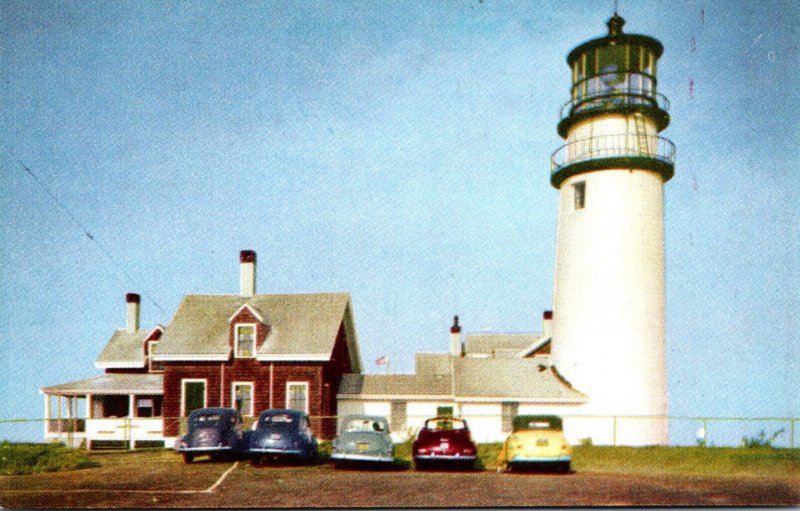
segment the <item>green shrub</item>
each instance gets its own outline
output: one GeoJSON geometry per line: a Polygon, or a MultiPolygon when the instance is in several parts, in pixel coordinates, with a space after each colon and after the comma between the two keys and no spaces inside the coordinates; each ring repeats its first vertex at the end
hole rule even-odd
{"type": "Polygon", "coordinates": [[[774,448],[773,443],[785,430],[783,428],[773,433],[768,439],[764,430],[760,431],[758,435],[751,437],[744,436],[742,439],[741,447],[751,448],[766,447],[774,448]]]}
{"type": "Polygon", "coordinates": [[[98,467],[99,463],[91,460],[85,451],[69,448],[57,443],[44,444],[28,443],[13,443],[4,440],[0,445],[0,475],[18,475],[98,467]]]}
{"type": "Polygon", "coordinates": [[[330,459],[333,449],[331,441],[325,440],[320,440],[318,443],[318,450],[317,459],[321,462],[326,462],[330,459]]]}

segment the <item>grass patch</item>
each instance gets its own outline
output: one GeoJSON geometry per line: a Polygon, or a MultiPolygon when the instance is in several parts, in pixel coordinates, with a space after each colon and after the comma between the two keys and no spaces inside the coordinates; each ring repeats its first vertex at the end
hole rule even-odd
{"type": "Polygon", "coordinates": [[[575,446],[573,459],[573,469],[577,471],[615,473],[709,475],[754,475],[800,477],[800,449],[745,448],[671,447],[660,446],[642,447],[575,446]]]}
{"type": "Polygon", "coordinates": [[[12,443],[4,440],[0,445],[0,475],[19,475],[80,469],[101,466],[95,461],[91,460],[85,451],[66,447],[58,443],[39,444],[35,443],[12,443]]]}
{"type": "MultiPolygon", "coordinates": [[[[648,447],[579,446],[574,447],[572,469],[576,471],[607,473],[709,475],[752,475],[800,477],[800,449],[778,449],[765,447],[753,448],[675,447],[658,446],[648,447]]],[[[477,444],[478,452],[477,469],[497,470],[497,457],[502,447],[502,442],[477,444]]],[[[412,466],[411,446],[412,440],[395,445],[395,462],[412,466]]]]}

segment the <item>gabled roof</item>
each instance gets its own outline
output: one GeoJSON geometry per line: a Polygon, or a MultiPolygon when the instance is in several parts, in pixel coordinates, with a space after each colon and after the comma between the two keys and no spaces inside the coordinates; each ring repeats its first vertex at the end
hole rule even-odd
{"type": "Polygon", "coordinates": [[[95,364],[99,369],[120,368],[141,368],[145,366],[144,341],[157,329],[164,329],[158,326],[153,329],[142,329],[131,333],[124,329],[117,330],[112,336],[96,360],[95,364]]]}
{"type": "Polygon", "coordinates": [[[527,357],[536,352],[540,350],[549,343],[551,343],[552,339],[551,337],[547,337],[538,339],[529,345],[524,348],[519,352],[517,356],[522,357],[527,357]]]}
{"type": "Polygon", "coordinates": [[[471,398],[509,400],[584,402],[587,398],[584,394],[574,389],[559,377],[552,366],[542,365],[537,359],[527,358],[478,359],[464,359],[458,360],[454,367],[455,396],[459,398],[471,398]]]}
{"type": "Polygon", "coordinates": [[[438,376],[426,374],[357,374],[349,373],[343,375],[338,392],[338,398],[347,397],[392,396],[396,398],[409,397],[435,396],[445,398],[451,396],[451,376],[438,376]]]}
{"type": "Polygon", "coordinates": [[[91,378],[63,384],[41,388],[40,391],[44,394],[67,395],[108,394],[143,394],[158,395],[163,394],[163,376],[159,374],[140,374],[113,373],[104,374],[91,378]]]}
{"type": "Polygon", "coordinates": [[[508,349],[521,350],[532,343],[539,339],[540,335],[532,333],[472,333],[466,335],[465,344],[465,349],[467,353],[475,353],[492,354],[495,350],[508,349]]]}
{"type": "Polygon", "coordinates": [[[350,343],[348,347],[355,370],[360,370],[360,360],[352,317],[349,293],[311,293],[307,294],[259,294],[248,298],[237,295],[188,295],[183,299],[170,323],[165,330],[156,349],[154,360],[164,361],[177,360],[228,360],[230,353],[229,338],[230,318],[246,304],[259,312],[270,323],[270,333],[256,352],[256,359],[265,361],[304,360],[325,361],[330,359],[339,328],[344,320],[350,343]]]}
{"type": "Polygon", "coordinates": [[[467,358],[453,357],[452,362],[454,371],[453,375],[415,374],[392,374],[388,375],[372,374],[345,374],[339,388],[337,399],[420,399],[427,398],[463,401],[513,401],[575,404],[587,402],[587,397],[573,388],[558,375],[554,368],[543,365],[536,359],[508,358],[467,358]]]}

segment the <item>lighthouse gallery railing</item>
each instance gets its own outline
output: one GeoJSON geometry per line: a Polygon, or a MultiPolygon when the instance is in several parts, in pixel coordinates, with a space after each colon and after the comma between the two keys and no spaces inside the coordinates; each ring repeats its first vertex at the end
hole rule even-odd
{"type": "Polygon", "coordinates": [[[641,135],[634,133],[604,135],[571,141],[557,149],[551,156],[551,173],[555,174],[565,167],[576,163],[598,159],[615,158],[653,158],[674,165],[675,153],[675,146],[671,141],[663,137],[641,135]]]}

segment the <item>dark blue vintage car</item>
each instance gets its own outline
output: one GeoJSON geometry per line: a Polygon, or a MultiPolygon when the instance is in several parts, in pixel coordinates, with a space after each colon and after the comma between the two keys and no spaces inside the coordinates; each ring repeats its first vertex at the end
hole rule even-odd
{"type": "Polygon", "coordinates": [[[302,412],[285,409],[272,409],[261,413],[253,431],[247,432],[247,452],[255,465],[267,460],[294,460],[304,462],[312,461],[316,457],[318,442],[310,428],[308,416],[302,412]]]}
{"type": "Polygon", "coordinates": [[[191,411],[187,423],[187,433],[176,443],[175,450],[183,455],[184,463],[191,463],[196,456],[209,455],[212,461],[222,458],[231,458],[243,448],[241,426],[243,422],[238,411],[231,408],[205,408],[191,411]]]}

